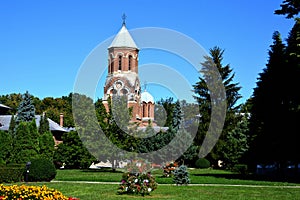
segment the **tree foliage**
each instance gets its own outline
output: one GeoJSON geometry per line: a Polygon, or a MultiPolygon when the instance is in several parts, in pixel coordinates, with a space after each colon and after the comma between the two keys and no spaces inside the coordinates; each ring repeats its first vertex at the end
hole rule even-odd
{"type": "Polygon", "coordinates": [[[281,8],[277,10],[275,10],[275,14],[282,15],[286,15],[286,18],[292,18],[300,12],[300,1],[298,0],[284,0],[282,4],[281,5],[280,4],[281,8]]]}
{"type": "Polygon", "coordinates": [[[8,132],[2,131],[0,130],[0,161],[0,165],[3,164],[9,163],[12,149],[12,139],[11,134],[7,133],[8,132]]]}
{"type": "Polygon", "coordinates": [[[212,106],[215,105],[223,105],[225,101],[227,106],[226,112],[226,116],[222,132],[218,139],[217,143],[212,150],[209,155],[210,161],[215,161],[219,159],[224,159],[224,153],[226,153],[222,151],[222,147],[227,144],[226,143],[227,134],[235,128],[240,120],[240,116],[236,114],[239,112],[240,105],[237,105],[237,101],[241,98],[239,91],[241,87],[233,80],[235,75],[229,65],[223,65],[222,63],[224,50],[218,47],[213,47],[215,48],[210,49],[210,57],[205,57],[205,62],[201,63],[202,64],[202,68],[200,72],[203,74],[203,77],[199,77],[199,81],[193,86],[194,88],[195,98],[199,106],[199,110],[201,115],[197,134],[195,138],[195,143],[199,146],[201,146],[205,137],[214,137],[210,139],[212,141],[218,138],[214,134],[219,130],[214,130],[212,136],[206,136],[210,123],[214,124],[214,127],[221,127],[222,125],[218,124],[221,118],[224,113],[220,110],[216,110],[217,114],[214,118],[211,118],[212,106]],[[220,96],[222,90],[216,82],[218,80],[222,82],[225,88],[226,96],[224,100],[221,94],[220,96]],[[220,77],[213,73],[213,67],[215,67],[219,70],[220,77]],[[213,86],[213,91],[209,90],[207,83],[212,82],[213,86]],[[214,98],[211,98],[213,94],[214,98]]]}
{"type": "Polygon", "coordinates": [[[66,133],[62,136],[63,142],[64,143],[59,144],[56,151],[55,152],[54,157],[54,161],[56,162],[65,163],[66,168],[76,169],[81,168],[88,168],[91,164],[92,162],[96,160],[90,153],[83,144],[77,132],[73,131],[71,131],[66,133]]]}
{"type": "Polygon", "coordinates": [[[279,32],[275,32],[273,36],[273,41],[269,53],[269,61],[265,68],[258,78],[257,85],[253,92],[250,125],[250,132],[255,135],[251,147],[251,156],[256,158],[255,161],[262,163],[281,163],[282,167],[288,162],[292,162],[296,163],[300,161],[300,158],[297,152],[299,151],[297,143],[299,140],[299,131],[298,120],[300,117],[300,97],[299,92],[296,92],[300,83],[299,79],[300,73],[300,20],[297,18],[295,24],[290,33],[287,40],[287,46],[283,45],[279,32]]]}
{"type": "Polygon", "coordinates": [[[35,120],[35,108],[33,104],[32,96],[30,95],[28,91],[22,95],[22,100],[19,105],[18,108],[16,118],[15,120],[17,125],[21,122],[31,122],[34,118],[35,120]]]}
{"type": "Polygon", "coordinates": [[[13,149],[12,162],[17,163],[24,164],[32,159],[37,158],[39,155],[39,139],[38,141],[39,136],[35,120],[30,121],[32,122],[25,122],[21,121],[17,127],[15,132],[15,136],[13,139],[13,149]]]}
{"type": "Polygon", "coordinates": [[[44,116],[42,115],[41,114],[39,126],[38,132],[39,130],[39,145],[40,149],[39,154],[40,152],[40,157],[43,157],[52,161],[53,160],[54,148],[55,143],[54,142],[53,136],[50,130],[49,126],[49,122],[46,113],[44,116]]]}

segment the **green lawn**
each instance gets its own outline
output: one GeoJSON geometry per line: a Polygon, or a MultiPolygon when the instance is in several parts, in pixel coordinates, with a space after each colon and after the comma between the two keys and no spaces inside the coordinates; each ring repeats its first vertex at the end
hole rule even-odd
{"type": "Polygon", "coordinates": [[[190,200],[221,200],[239,200],[243,199],[252,200],[287,200],[300,199],[300,189],[294,188],[289,188],[265,187],[261,188],[245,187],[217,186],[183,186],[163,185],[159,185],[157,189],[149,196],[143,197],[139,196],[125,195],[117,195],[116,193],[118,185],[107,184],[81,183],[36,183],[33,185],[40,185],[44,184],[49,187],[54,188],[62,192],[67,196],[77,197],[83,200],[94,200],[103,199],[107,200],[118,199],[167,199],[181,200],[183,199],[190,200]]]}
{"type": "Polygon", "coordinates": [[[219,170],[203,170],[189,169],[192,184],[188,186],[176,186],[172,184],[172,178],[162,178],[162,170],[157,170],[153,171],[154,176],[159,184],[157,189],[148,196],[144,197],[128,195],[116,195],[118,183],[111,184],[107,182],[119,182],[123,173],[121,172],[82,170],[58,170],[56,178],[53,182],[41,183],[28,183],[31,185],[45,185],[51,188],[57,189],[67,196],[77,197],[82,200],[115,199],[170,199],[199,200],[203,199],[208,200],[239,200],[243,199],[258,200],[270,199],[275,200],[287,200],[300,199],[300,184],[285,182],[279,182],[255,180],[255,177],[251,176],[244,177],[227,171],[219,170]],[[217,184],[215,185],[192,185],[194,184],[217,184]],[[105,182],[103,185],[96,182],[105,182]],[[287,186],[299,186],[297,187],[285,187],[287,186]],[[241,186],[232,186],[237,184],[241,186]],[[56,181],[64,181],[62,182],[54,182],[56,181]]]}
{"type": "MultiPolygon", "coordinates": [[[[225,184],[236,185],[234,184],[243,185],[272,185],[276,186],[295,185],[300,185],[300,184],[291,183],[287,182],[280,182],[261,180],[255,180],[254,176],[243,177],[237,174],[227,171],[222,170],[202,169],[190,169],[190,178],[192,184],[225,184]]],[[[60,181],[83,181],[114,182],[118,182],[121,180],[122,172],[120,171],[115,172],[105,171],[97,170],[99,171],[85,170],[87,171],[79,170],[58,170],[55,180],[60,181]]],[[[168,178],[162,177],[162,170],[154,170],[152,174],[156,177],[156,181],[161,184],[172,184],[172,178],[168,178]]]]}

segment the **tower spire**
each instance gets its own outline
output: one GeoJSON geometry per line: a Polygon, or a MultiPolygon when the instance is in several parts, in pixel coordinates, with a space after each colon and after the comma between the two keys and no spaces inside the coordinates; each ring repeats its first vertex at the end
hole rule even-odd
{"type": "Polygon", "coordinates": [[[126,19],[127,17],[125,13],[123,13],[122,17],[123,23],[121,24],[125,25],[126,23],[126,19]]]}

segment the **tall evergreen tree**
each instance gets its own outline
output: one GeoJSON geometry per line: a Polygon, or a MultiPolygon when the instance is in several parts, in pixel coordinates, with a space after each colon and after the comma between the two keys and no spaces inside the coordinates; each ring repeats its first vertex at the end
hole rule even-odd
{"type": "Polygon", "coordinates": [[[2,164],[6,164],[10,162],[10,158],[12,149],[12,138],[10,134],[4,131],[0,130],[0,161],[0,165],[2,164]]]}
{"type": "Polygon", "coordinates": [[[53,136],[51,132],[49,126],[49,122],[46,113],[43,115],[45,116],[41,115],[40,120],[39,127],[38,132],[39,130],[39,152],[41,157],[44,157],[52,161],[54,152],[54,148],[55,142],[54,144],[53,136]]]}
{"type": "Polygon", "coordinates": [[[244,115],[241,120],[242,121],[238,122],[237,127],[228,133],[226,137],[226,145],[223,146],[222,151],[224,154],[223,162],[224,162],[226,168],[231,168],[235,166],[233,165],[240,163],[247,152],[248,152],[249,148],[249,142],[250,142],[249,138],[248,117],[247,115],[244,115]]]}
{"type": "MultiPolygon", "coordinates": [[[[240,87],[238,83],[234,83],[233,81],[235,75],[229,65],[223,65],[222,63],[224,50],[218,47],[213,47],[215,48],[210,49],[210,57],[205,57],[205,62],[201,63],[202,67],[201,71],[203,73],[203,77],[199,77],[199,81],[194,85],[195,100],[196,99],[199,105],[199,109],[201,116],[197,135],[195,139],[196,144],[201,146],[212,119],[215,124],[220,120],[211,118],[212,105],[222,105],[225,101],[227,106],[225,122],[223,128],[222,133],[217,143],[212,150],[209,155],[211,161],[215,161],[224,158],[223,152],[221,150],[223,145],[226,145],[226,134],[234,129],[240,120],[240,118],[238,114],[240,105],[236,105],[241,96],[239,93],[240,87]],[[222,90],[217,84],[213,88],[214,91],[210,91],[207,85],[207,82],[215,82],[219,79],[212,69],[215,66],[218,70],[222,80],[220,80],[223,84],[225,88],[226,96],[224,100],[221,94],[222,90]],[[211,95],[216,95],[217,97],[212,98],[211,95]]],[[[222,117],[220,116],[224,114],[220,109],[220,114],[216,118],[222,117]]],[[[216,126],[221,128],[221,125],[216,126]]]]}
{"type": "Polygon", "coordinates": [[[15,125],[15,116],[13,115],[11,115],[11,118],[9,126],[9,130],[8,131],[10,134],[11,135],[13,136],[14,135],[15,125]]]}
{"type": "Polygon", "coordinates": [[[35,108],[33,104],[32,95],[31,96],[27,90],[22,96],[22,100],[18,107],[17,111],[17,115],[15,120],[17,125],[22,121],[23,122],[31,122],[34,118],[35,120],[35,108]]]}
{"type": "Polygon", "coordinates": [[[281,5],[280,4],[281,8],[277,10],[275,10],[275,14],[284,15],[286,15],[286,18],[292,18],[300,12],[300,1],[298,0],[284,0],[282,4],[281,5]]]}
{"type": "Polygon", "coordinates": [[[20,122],[16,129],[15,138],[14,137],[13,148],[13,152],[12,161],[16,163],[24,164],[34,158],[37,158],[39,155],[39,145],[38,136],[39,136],[35,121],[35,120],[30,121],[32,122],[20,122]]]}
{"type": "Polygon", "coordinates": [[[38,130],[40,134],[42,134],[46,132],[49,132],[50,128],[49,126],[49,122],[47,116],[47,115],[45,112],[43,116],[42,114],[40,117],[39,127],[38,130]]]}
{"type": "Polygon", "coordinates": [[[256,137],[253,141],[251,152],[256,158],[256,162],[267,163],[279,163],[282,168],[289,162],[293,162],[297,166],[300,161],[300,157],[297,152],[299,152],[299,146],[297,144],[300,138],[298,122],[300,117],[300,97],[298,89],[300,83],[299,79],[300,75],[300,20],[296,19],[295,25],[290,32],[287,42],[287,47],[282,43],[279,32],[275,32],[273,38],[274,42],[269,53],[269,61],[266,68],[260,76],[253,94],[250,125],[250,130],[256,137]]]}
{"type": "Polygon", "coordinates": [[[285,88],[287,93],[286,98],[283,102],[287,111],[287,113],[285,116],[285,134],[284,141],[287,141],[285,146],[287,150],[286,158],[297,163],[300,163],[300,157],[298,153],[300,149],[297,141],[299,141],[300,137],[299,133],[300,129],[298,124],[300,117],[300,92],[299,94],[300,76],[300,18],[297,18],[293,27],[291,30],[287,39],[286,55],[287,61],[287,66],[285,70],[289,75],[287,81],[287,87],[285,88]]]}
{"type": "Polygon", "coordinates": [[[283,70],[286,63],[285,50],[285,46],[282,42],[281,37],[279,32],[274,32],[273,37],[273,43],[269,52],[269,61],[262,73],[260,73],[257,83],[257,86],[254,90],[252,101],[250,124],[250,132],[254,140],[251,146],[251,157],[255,158],[256,162],[271,162],[285,157],[284,148],[282,145],[283,134],[285,131],[285,127],[284,122],[286,117],[286,110],[283,103],[287,95],[287,79],[289,78],[287,70],[283,70]]]}

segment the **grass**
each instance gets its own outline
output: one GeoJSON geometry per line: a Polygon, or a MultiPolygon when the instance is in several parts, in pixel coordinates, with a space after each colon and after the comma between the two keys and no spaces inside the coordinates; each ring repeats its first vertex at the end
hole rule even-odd
{"type": "MultiPolygon", "coordinates": [[[[240,185],[257,185],[280,186],[287,186],[300,185],[300,184],[284,181],[275,181],[272,179],[257,177],[251,175],[247,176],[243,176],[227,171],[222,170],[202,169],[190,169],[190,178],[192,184],[217,184],[240,185]]],[[[60,181],[80,181],[103,182],[119,182],[121,178],[122,173],[121,171],[113,172],[105,170],[69,170],[58,170],[55,180],[60,181]]],[[[160,184],[172,184],[172,178],[162,177],[163,172],[159,169],[152,171],[152,174],[156,177],[156,181],[160,184]]]]}
{"type": "Polygon", "coordinates": [[[122,171],[112,172],[108,170],[58,170],[55,181],[63,181],[63,182],[29,183],[31,185],[45,185],[51,188],[54,188],[60,191],[65,195],[79,198],[82,200],[109,199],[107,200],[118,199],[170,199],[175,200],[179,199],[204,200],[217,200],[222,199],[227,200],[238,200],[242,199],[259,200],[266,200],[272,199],[276,200],[295,199],[300,199],[300,183],[283,182],[275,181],[259,180],[254,176],[243,176],[226,171],[220,170],[215,170],[205,169],[207,170],[189,169],[192,184],[218,184],[216,185],[200,185],[176,186],[172,185],[172,178],[162,178],[162,170],[157,170],[153,171],[154,176],[159,184],[158,189],[151,193],[151,195],[146,197],[127,195],[117,195],[116,192],[118,187],[118,183],[111,184],[107,182],[120,182],[122,171]],[[103,185],[96,182],[105,182],[103,185]],[[231,186],[237,184],[243,186],[231,186]],[[297,187],[285,187],[287,186],[299,186],[297,187]],[[88,181],[88,183],[84,182],[79,181],[88,181]]]}
{"type": "Polygon", "coordinates": [[[51,188],[54,188],[60,191],[65,195],[79,198],[82,200],[88,200],[105,199],[109,200],[122,199],[165,199],[163,200],[170,199],[175,200],[179,199],[200,200],[204,199],[215,200],[238,200],[242,199],[257,200],[268,200],[270,199],[275,200],[296,199],[300,199],[300,189],[298,188],[262,187],[264,188],[256,187],[258,188],[246,187],[241,187],[219,186],[215,187],[211,186],[183,186],[163,185],[159,185],[157,190],[154,191],[150,196],[142,197],[140,196],[124,195],[121,196],[116,194],[116,192],[118,185],[106,184],[78,183],[54,183],[34,183],[34,185],[40,185],[44,184],[51,188]]]}

